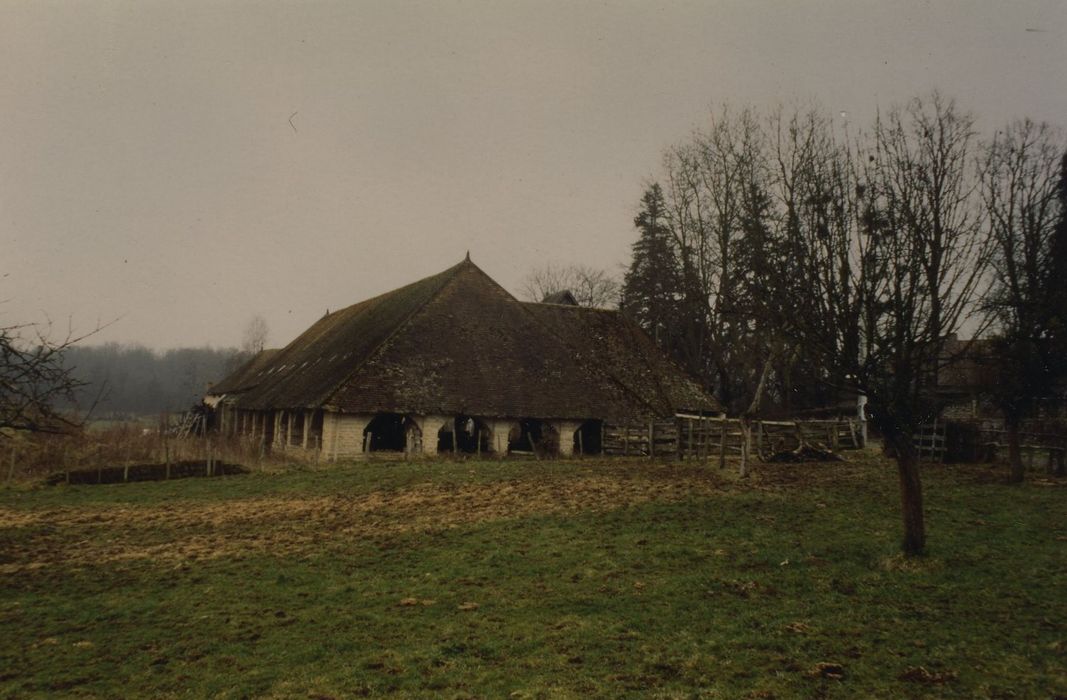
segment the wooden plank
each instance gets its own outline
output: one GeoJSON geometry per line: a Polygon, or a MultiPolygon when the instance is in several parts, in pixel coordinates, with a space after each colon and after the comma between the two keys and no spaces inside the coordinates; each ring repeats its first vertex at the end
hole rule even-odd
{"type": "Polygon", "coordinates": [[[691,418],[685,418],[687,426],[688,434],[687,438],[688,452],[689,458],[692,458],[693,454],[693,422],[691,418]]]}
{"type": "Polygon", "coordinates": [[[721,427],[719,453],[719,468],[721,469],[725,468],[726,459],[727,439],[727,421],[723,420],[721,427]]]}

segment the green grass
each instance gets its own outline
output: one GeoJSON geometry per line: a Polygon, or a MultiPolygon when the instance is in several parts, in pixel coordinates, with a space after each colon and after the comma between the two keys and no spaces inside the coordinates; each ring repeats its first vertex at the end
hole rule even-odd
{"type": "Polygon", "coordinates": [[[0,500],[0,697],[346,697],[392,693],[412,697],[990,697],[1047,698],[1067,695],[1067,492],[1062,481],[1003,486],[987,467],[929,467],[925,474],[930,554],[910,561],[896,555],[899,530],[894,472],[878,458],[845,465],[760,465],[748,484],[712,469],[630,463],[376,463],[208,480],[1,491],[0,500]],[[514,504],[514,513],[484,510],[496,502],[514,504]],[[625,492],[603,491],[622,482],[625,492]]]}

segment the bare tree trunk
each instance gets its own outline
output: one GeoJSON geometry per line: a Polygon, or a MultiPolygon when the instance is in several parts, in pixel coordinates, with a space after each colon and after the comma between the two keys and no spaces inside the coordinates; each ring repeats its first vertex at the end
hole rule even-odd
{"type": "Polygon", "coordinates": [[[900,487],[904,528],[903,551],[908,556],[922,555],[925,550],[925,532],[922,490],[919,465],[919,456],[908,434],[895,438],[895,459],[897,463],[900,487]]]}
{"type": "Polygon", "coordinates": [[[1023,483],[1025,470],[1022,461],[1020,431],[1020,422],[1017,416],[1010,415],[1006,417],[1005,426],[1007,432],[1009,463],[1010,472],[1009,477],[1009,483],[1023,483]]]}
{"type": "Polygon", "coordinates": [[[746,478],[749,474],[748,461],[751,450],[751,417],[756,414],[759,410],[767,379],[775,356],[773,351],[765,360],[760,378],[751,403],[748,408],[740,417],[739,424],[742,435],[741,454],[739,477],[746,478]]]}

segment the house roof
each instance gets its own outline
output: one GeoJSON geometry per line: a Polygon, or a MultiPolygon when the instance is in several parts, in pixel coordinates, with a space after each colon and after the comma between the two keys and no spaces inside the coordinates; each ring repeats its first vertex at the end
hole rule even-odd
{"type": "Polygon", "coordinates": [[[210,386],[209,395],[220,395],[244,391],[258,384],[257,378],[263,370],[268,368],[273,357],[278,353],[280,349],[264,349],[247,360],[232,373],[219,382],[210,386]]]}
{"type": "Polygon", "coordinates": [[[520,303],[468,259],[443,272],[325,316],[287,346],[254,368],[242,368],[240,378],[227,377],[219,386],[244,388],[232,399],[239,408],[265,409],[325,407],[352,413],[385,412],[513,417],[626,419],[671,413],[676,408],[693,408],[699,389],[643,338],[647,346],[617,321],[600,321],[605,330],[583,342],[578,331],[560,331],[565,320],[549,317],[542,309],[575,309],[571,307],[520,303]],[[686,403],[674,404],[680,396],[686,403]]]}
{"type": "Polygon", "coordinates": [[[560,304],[574,306],[578,306],[579,305],[576,299],[570,290],[561,290],[545,295],[541,302],[544,304],[560,304]]]}
{"type": "Polygon", "coordinates": [[[702,389],[699,383],[658,348],[640,327],[617,311],[571,306],[540,303],[525,303],[526,307],[566,343],[572,348],[581,361],[595,363],[599,368],[642,397],[655,397],[662,406],[669,406],[672,411],[722,411],[721,405],[702,389]]]}
{"type": "Polygon", "coordinates": [[[984,389],[995,385],[998,380],[993,338],[960,339],[950,338],[945,340],[942,349],[942,356],[939,362],[938,389],[943,392],[961,391],[968,392],[984,389]]]}

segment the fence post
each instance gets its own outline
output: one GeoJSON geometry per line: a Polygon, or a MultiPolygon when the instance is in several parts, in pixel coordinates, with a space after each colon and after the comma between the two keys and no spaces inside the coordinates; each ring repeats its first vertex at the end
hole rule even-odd
{"type": "Polygon", "coordinates": [[[654,458],[654,418],[650,418],[649,422],[648,439],[649,442],[648,447],[648,455],[650,460],[654,458]]]}
{"type": "Polygon", "coordinates": [[[726,451],[727,447],[726,443],[727,437],[727,419],[725,413],[721,415],[721,427],[720,436],[721,440],[719,448],[719,468],[724,470],[726,463],[726,451]]]}
{"type": "Polygon", "coordinates": [[[675,448],[676,456],[675,461],[682,462],[684,451],[682,440],[682,419],[677,417],[675,419],[675,448]]]}
{"type": "Polygon", "coordinates": [[[705,466],[710,465],[710,438],[711,428],[710,417],[701,415],[700,420],[702,438],[700,448],[702,451],[702,457],[698,460],[705,466]]]}
{"type": "Polygon", "coordinates": [[[16,447],[13,445],[11,449],[10,461],[8,478],[9,482],[14,480],[15,467],[16,457],[16,447]]]}
{"type": "Polygon", "coordinates": [[[693,459],[693,422],[692,418],[686,418],[687,430],[687,450],[689,459],[693,459]]]}

